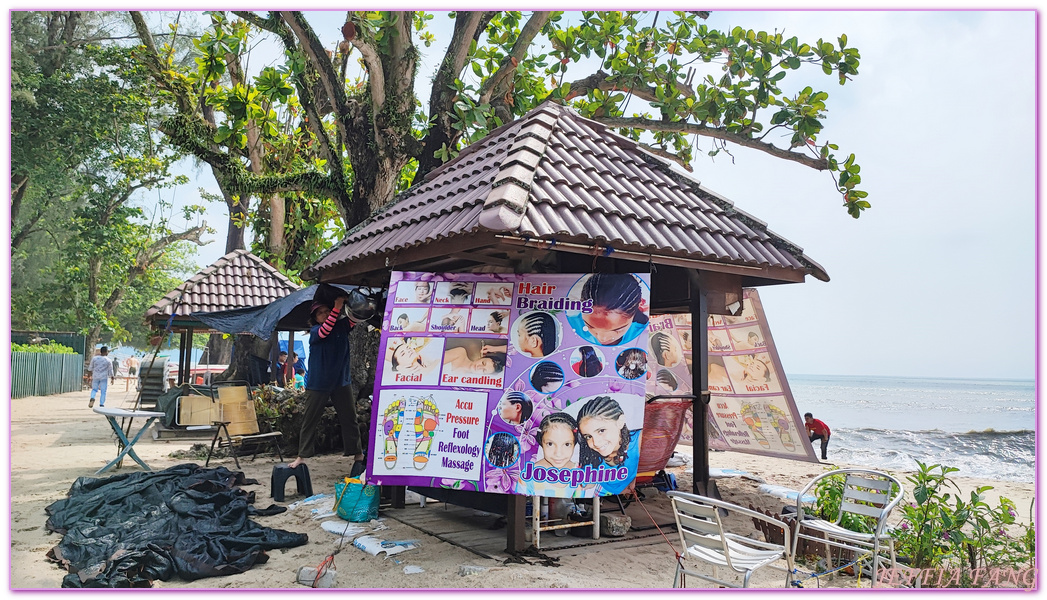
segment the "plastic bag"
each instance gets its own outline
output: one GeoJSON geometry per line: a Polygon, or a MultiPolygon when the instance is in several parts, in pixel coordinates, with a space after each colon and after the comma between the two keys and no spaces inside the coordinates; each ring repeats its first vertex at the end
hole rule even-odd
{"type": "Polygon", "coordinates": [[[339,499],[337,503],[337,515],[345,520],[356,523],[368,522],[377,518],[380,498],[378,486],[366,483],[359,479],[351,479],[347,478],[345,483],[335,483],[335,489],[336,495],[339,499]]]}

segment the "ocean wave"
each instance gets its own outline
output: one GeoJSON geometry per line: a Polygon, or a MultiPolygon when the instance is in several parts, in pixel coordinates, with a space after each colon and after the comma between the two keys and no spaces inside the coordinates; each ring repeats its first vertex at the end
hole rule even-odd
{"type": "Polygon", "coordinates": [[[1030,430],[998,431],[992,429],[959,433],[936,430],[889,430],[873,428],[849,429],[841,428],[834,431],[830,451],[839,460],[856,464],[909,471],[918,469],[917,461],[927,464],[939,464],[959,468],[961,477],[976,477],[997,480],[1032,481],[1034,476],[1035,454],[1035,432],[1030,430]]]}
{"type": "Polygon", "coordinates": [[[915,430],[899,430],[876,428],[859,428],[853,429],[839,428],[833,431],[845,431],[858,432],[872,434],[931,434],[955,436],[1005,436],[1012,435],[1016,436],[1027,435],[1035,435],[1035,430],[1026,429],[1014,430],[997,430],[990,428],[983,430],[971,430],[963,433],[955,432],[950,432],[939,429],[915,430]]]}

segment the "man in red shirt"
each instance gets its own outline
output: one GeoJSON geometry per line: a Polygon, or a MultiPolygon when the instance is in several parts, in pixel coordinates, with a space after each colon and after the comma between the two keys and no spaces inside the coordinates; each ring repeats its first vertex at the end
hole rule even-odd
{"type": "Polygon", "coordinates": [[[809,438],[812,443],[816,440],[821,439],[821,460],[827,460],[827,446],[831,435],[831,431],[825,423],[817,419],[814,419],[812,413],[809,412],[804,414],[805,425],[809,438]]]}

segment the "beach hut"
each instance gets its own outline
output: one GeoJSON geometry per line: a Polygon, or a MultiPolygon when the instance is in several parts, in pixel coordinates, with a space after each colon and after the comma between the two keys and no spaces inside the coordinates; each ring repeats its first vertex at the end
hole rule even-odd
{"type": "MultiPolygon", "coordinates": [[[[828,282],[826,271],[794,244],[769,231],[767,225],[633,141],[562,106],[547,101],[519,119],[501,127],[471,145],[347,233],[346,237],[303,273],[303,277],[324,282],[378,286],[387,285],[391,271],[516,273],[651,272],[652,312],[692,314],[696,366],[693,370],[695,446],[695,492],[716,495],[709,479],[705,410],[707,401],[707,319],[709,314],[736,315],[741,311],[742,288],[803,282],[808,275],[828,282]]],[[[509,518],[509,548],[524,548],[524,496],[501,497],[509,518]]],[[[468,491],[438,490],[444,500],[468,506],[475,504],[468,491]]]]}
{"type": "Polygon", "coordinates": [[[190,356],[193,333],[210,333],[214,331],[191,314],[195,312],[209,312],[265,306],[298,290],[299,286],[262,259],[243,249],[237,249],[223,256],[191,277],[171,291],[149,308],[144,315],[145,320],[155,331],[180,333],[177,384],[189,381],[190,356]]]}

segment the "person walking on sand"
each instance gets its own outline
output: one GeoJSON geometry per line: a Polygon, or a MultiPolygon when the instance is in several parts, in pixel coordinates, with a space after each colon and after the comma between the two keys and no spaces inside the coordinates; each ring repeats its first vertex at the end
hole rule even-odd
{"type": "Polygon", "coordinates": [[[113,369],[113,364],[108,357],[108,346],[101,346],[98,356],[93,357],[88,369],[92,374],[92,383],[89,404],[89,408],[93,407],[96,397],[96,393],[100,394],[100,407],[104,407],[106,398],[107,387],[109,382],[115,383],[115,373],[113,369]]]}
{"type": "Polygon", "coordinates": [[[816,440],[820,440],[821,460],[827,460],[827,448],[831,432],[827,425],[820,420],[814,419],[812,413],[808,412],[804,414],[805,425],[809,438],[812,443],[816,440]]]}
{"type": "Polygon", "coordinates": [[[352,323],[349,319],[340,319],[345,298],[340,296],[334,302],[334,309],[320,302],[314,302],[311,307],[311,319],[309,365],[309,378],[306,384],[305,412],[301,428],[298,457],[287,466],[294,469],[315,454],[317,428],[329,398],[334,406],[341,426],[344,456],[355,456],[350,476],[354,477],[362,472],[365,466],[355,402],[350,379],[349,333],[352,323]]]}

